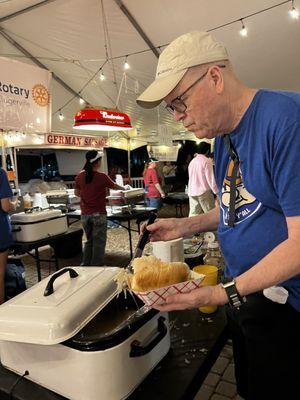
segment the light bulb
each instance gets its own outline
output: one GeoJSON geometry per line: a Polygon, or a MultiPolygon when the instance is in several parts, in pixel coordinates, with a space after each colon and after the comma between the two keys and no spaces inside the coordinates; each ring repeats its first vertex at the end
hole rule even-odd
{"type": "Polygon", "coordinates": [[[85,100],[80,97],[79,99],[79,103],[82,105],[85,104],[85,100]]]}
{"type": "Polygon", "coordinates": [[[130,69],[130,66],[128,62],[127,61],[127,55],[126,57],[123,68],[125,69],[123,70],[127,70],[130,69]]]}
{"type": "Polygon", "coordinates": [[[101,72],[99,77],[100,81],[104,81],[106,79],[104,74],[102,73],[104,72],[101,72]]]}
{"type": "Polygon", "coordinates": [[[290,9],[289,13],[291,17],[291,18],[296,19],[300,18],[299,17],[299,13],[297,9],[293,6],[291,10],[290,9]]]}
{"type": "Polygon", "coordinates": [[[242,27],[240,31],[239,32],[241,36],[246,37],[247,37],[248,33],[248,31],[243,22],[243,20],[241,20],[242,27]]]}
{"type": "Polygon", "coordinates": [[[64,120],[64,116],[60,110],[59,115],[58,117],[60,121],[64,120]]]}

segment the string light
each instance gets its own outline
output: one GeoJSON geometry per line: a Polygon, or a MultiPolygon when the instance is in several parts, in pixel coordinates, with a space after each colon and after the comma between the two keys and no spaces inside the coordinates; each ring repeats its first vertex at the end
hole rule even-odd
{"type": "Polygon", "coordinates": [[[289,13],[291,17],[291,18],[296,19],[300,18],[299,17],[299,11],[295,8],[294,4],[294,0],[292,0],[292,6],[290,10],[289,9],[289,13]]]}
{"type": "Polygon", "coordinates": [[[244,24],[243,19],[240,20],[240,21],[242,25],[242,27],[240,31],[239,32],[241,36],[246,37],[247,37],[248,33],[248,31],[244,24]]]}
{"type": "Polygon", "coordinates": [[[79,99],[79,103],[82,105],[85,104],[85,100],[80,97],[79,99]]]}
{"type": "Polygon", "coordinates": [[[102,70],[101,69],[99,77],[100,81],[104,81],[106,78],[102,70]]]}
{"type": "Polygon", "coordinates": [[[60,109],[59,114],[59,116],[58,117],[60,121],[64,120],[64,116],[61,111],[60,109]]]}
{"type": "Polygon", "coordinates": [[[124,70],[126,70],[130,69],[130,66],[127,60],[128,55],[127,57],[126,55],[125,61],[123,66],[124,70]]]}

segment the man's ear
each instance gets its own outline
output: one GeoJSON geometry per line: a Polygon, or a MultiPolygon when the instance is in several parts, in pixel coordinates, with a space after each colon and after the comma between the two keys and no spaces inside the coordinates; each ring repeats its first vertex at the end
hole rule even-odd
{"type": "Polygon", "coordinates": [[[210,72],[210,75],[213,82],[215,86],[215,89],[217,94],[221,94],[223,92],[224,86],[224,80],[223,75],[218,67],[213,67],[210,72]]]}

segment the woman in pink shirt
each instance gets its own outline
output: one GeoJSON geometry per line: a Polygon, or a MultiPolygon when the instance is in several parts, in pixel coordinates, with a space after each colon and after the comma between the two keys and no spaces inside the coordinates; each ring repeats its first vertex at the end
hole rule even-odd
{"type": "Polygon", "coordinates": [[[156,168],[158,164],[158,160],[151,157],[145,165],[143,176],[145,185],[146,197],[146,202],[148,207],[153,207],[157,209],[162,208],[162,199],[166,196],[162,188],[162,181],[161,177],[156,168]]]}

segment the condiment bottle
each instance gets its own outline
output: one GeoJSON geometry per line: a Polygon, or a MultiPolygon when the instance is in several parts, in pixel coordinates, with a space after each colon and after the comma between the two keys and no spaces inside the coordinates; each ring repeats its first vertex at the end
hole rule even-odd
{"type": "Polygon", "coordinates": [[[219,278],[220,278],[223,272],[224,266],[224,261],[220,251],[218,242],[212,242],[207,244],[207,251],[203,259],[204,260],[204,264],[211,265],[218,267],[219,273],[218,271],[219,278]]]}
{"type": "Polygon", "coordinates": [[[27,193],[25,193],[24,197],[23,195],[24,208],[25,210],[31,208],[32,201],[31,196],[27,193]]]}

